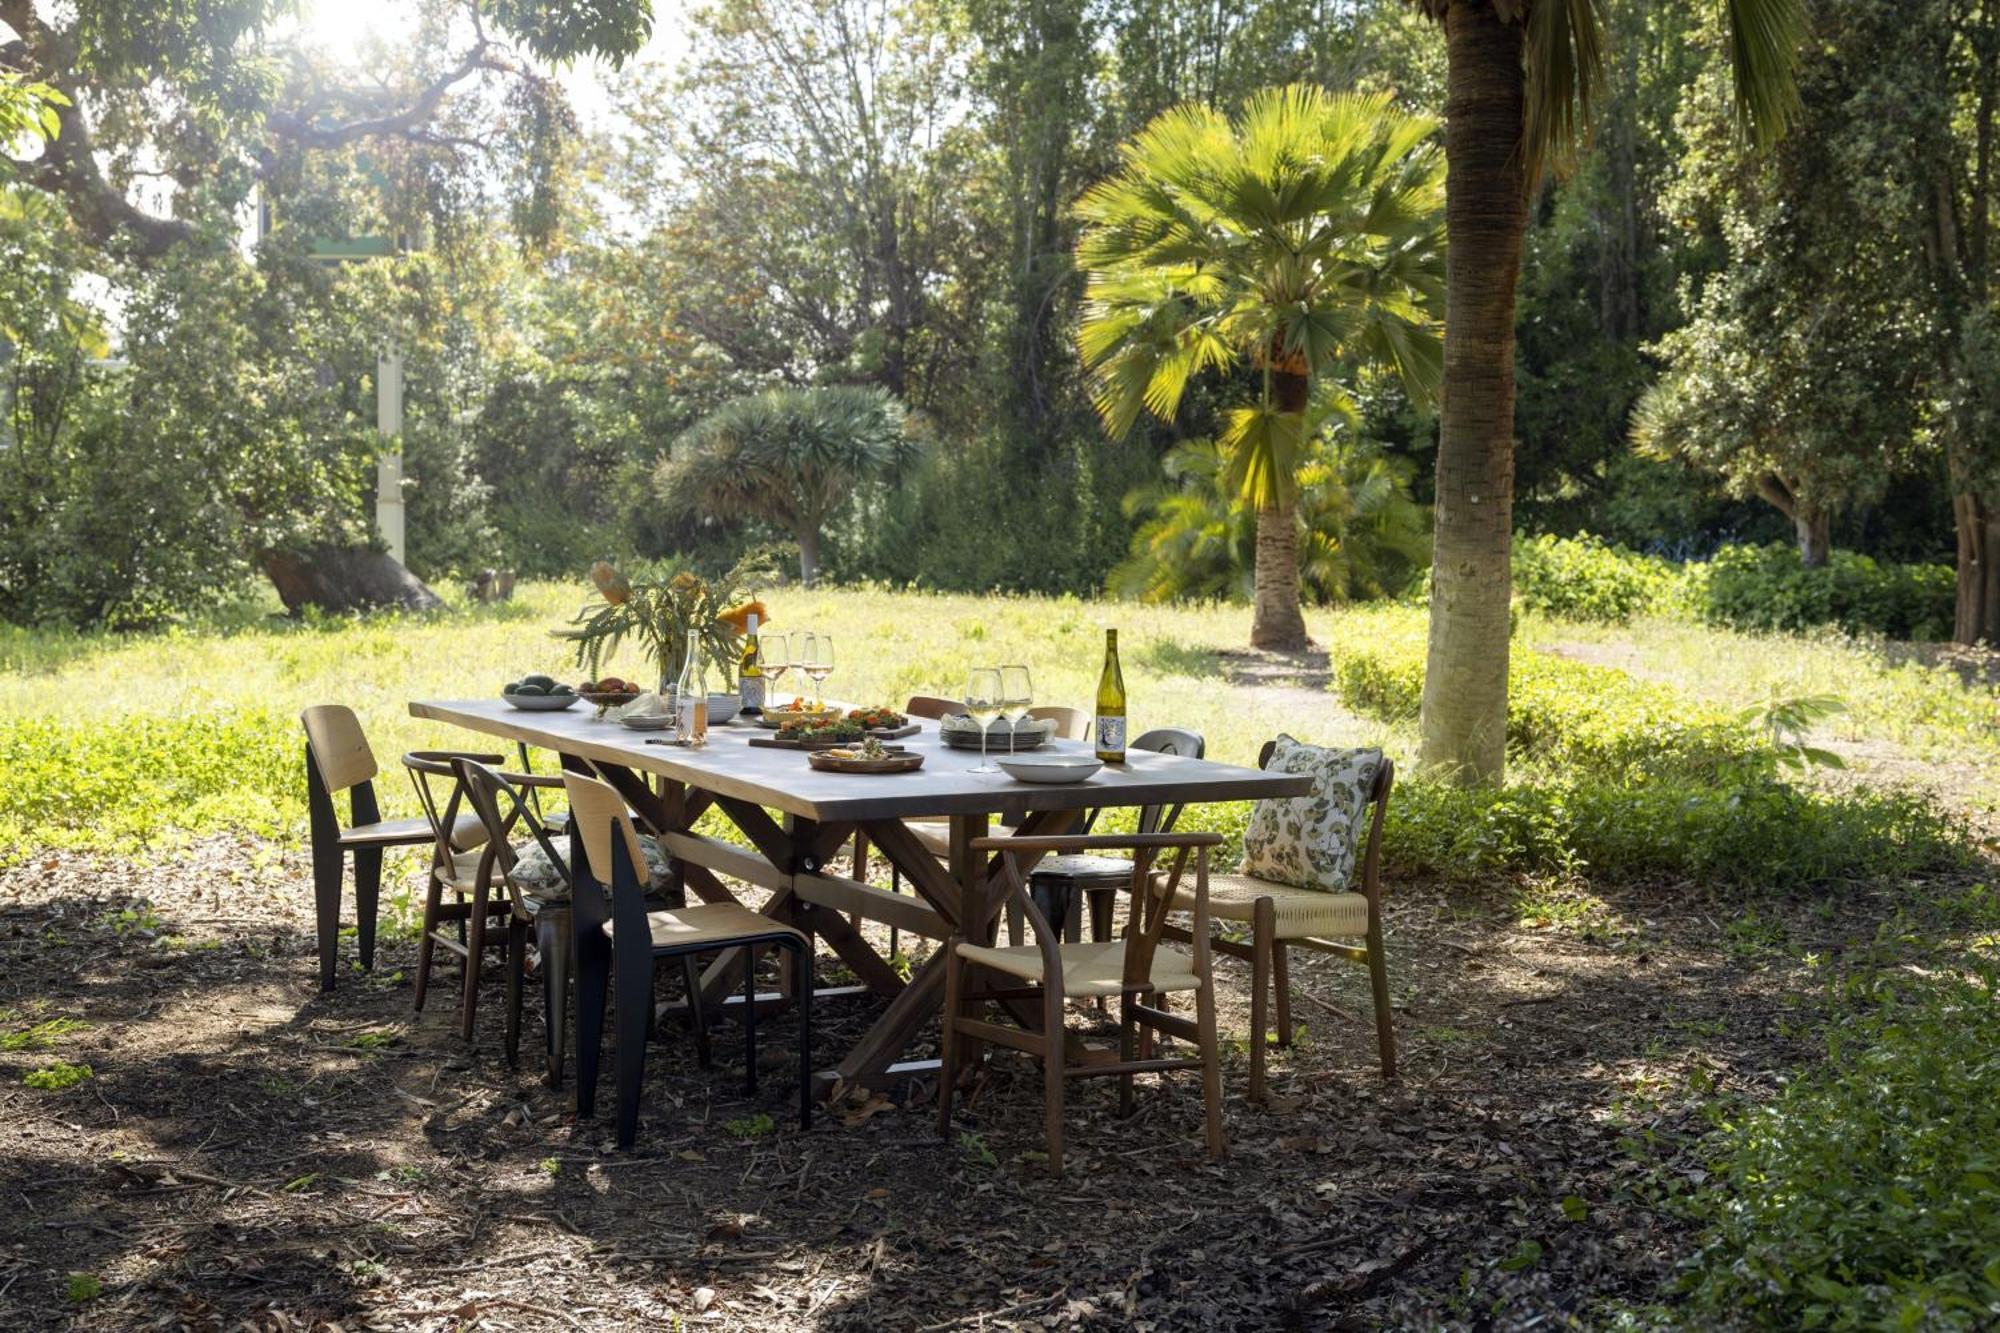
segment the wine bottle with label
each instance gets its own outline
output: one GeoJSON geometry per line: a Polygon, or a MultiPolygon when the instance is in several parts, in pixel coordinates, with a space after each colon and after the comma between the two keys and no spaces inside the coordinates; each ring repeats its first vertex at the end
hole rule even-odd
{"type": "Polygon", "coordinates": [[[1125,759],[1126,739],[1126,694],[1118,657],[1116,629],[1107,629],[1104,663],[1096,696],[1094,733],[1097,758],[1108,763],[1123,763],[1125,759]]]}
{"type": "Polygon", "coordinates": [[[745,618],[744,645],[738,668],[739,698],[739,712],[746,716],[756,717],[762,713],[766,698],[766,684],[761,663],[758,635],[760,618],[752,611],[745,618]]]}

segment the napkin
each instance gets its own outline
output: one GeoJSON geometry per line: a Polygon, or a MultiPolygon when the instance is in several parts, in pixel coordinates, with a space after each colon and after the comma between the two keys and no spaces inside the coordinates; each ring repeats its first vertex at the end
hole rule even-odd
{"type": "Polygon", "coordinates": [[[638,716],[666,716],[672,711],[667,704],[656,692],[648,691],[642,693],[632,701],[610,711],[609,716],[615,720],[638,716]]]}

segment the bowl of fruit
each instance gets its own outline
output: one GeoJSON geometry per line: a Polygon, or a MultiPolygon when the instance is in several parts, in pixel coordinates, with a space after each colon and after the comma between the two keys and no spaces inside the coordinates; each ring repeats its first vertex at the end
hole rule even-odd
{"type": "Polygon", "coordinates": [[[578,688],[577,693],[587,702],[596,706],[601,711],[630,703],[642,693],[643,689],[638,683],[613,676],[607,676],[593,682],[586,682],[578,688]]]}
{"type": "Polygon", "coordinates": [[[502,699],[511,706],[524,711],[559,711],[572,707],[580,698],[578,689],[542,674],[531,674],[503,685],[502,699]]]}

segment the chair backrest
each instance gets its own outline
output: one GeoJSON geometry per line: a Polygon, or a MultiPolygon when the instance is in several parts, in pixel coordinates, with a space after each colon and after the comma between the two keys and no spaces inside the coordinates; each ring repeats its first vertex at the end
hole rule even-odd
{"type": "MultiPolygon", "coordinates": [[[[1379,895],[1381,842],[1387,807],[1394,783],[1394,762],[1385,754],[1377,767],[1367,798],[1372,810],[1367,838],[1360,866],[1361,892],[1372,899],[1379,895]]],[[[1267,767],[1276,747],[1276,740],[1264,742],[1259,752],[1258,765],[1260,769],[1267,767]]]]}
{"type": "Polygon", "coordinates": [[[486,832],[490,857],[501,872],[518,909],[527,914],[521,887],[514,879],[517,858],[509,841],[517,824],[524,822],[561,879],[567,884],[571,878],[569,868],[532,805],[505,775],[473,759],[460,757],[452,761],[468,804],[486,832]]]}
{"type": "Polygon", "coordinates": [[[930,720],[936,720],[965,711],[962,702],[931,695],[914,695],[909,698],[903,711],[908,716],[930,720]]]}
{"type": "Polygon", "coordinates": [[[565,770],[563,779],[569,802],[571,831],[581,837],[585,869],[598,884],[608,887],[612,882],[612,853],[611,830],[615,823],[624,838],[635,872],[643,876],[647,862],[634,825],[622,797],[605,782],[565,770]]]}
{"type": "Polygon", "coordinates": [[[1062,705],[1046,705],[1030,708],[1028,717],[1035,720],[1050,720],[1055,722],[1055,734],[1062,739],[1073,740],[1083,740],[1090,735],[1090,715],[1080,709],[1062,705]]]}
{"type": "MultiPolygon", "coordinates": [[[[1134,740],[1130,747],[1135,750],[1198,759],[1205,755],[1205,739],[1201,734],[1185,729],[1168,727],[1151,729],[1134,740]]],[[[1178,803],[1170,806],[1152,805],[1141,807],[1137,827],[1141,833],[1171,832],[1185,807],[1178,803]]]]}
{"type": "Polygon", "coordinates": [[[351,788],[374,777],[380,771],[354,712],[343,705],[318,705],[307,708],[300,714],[310,754],[321,780],[330,794],[351,788]]]}

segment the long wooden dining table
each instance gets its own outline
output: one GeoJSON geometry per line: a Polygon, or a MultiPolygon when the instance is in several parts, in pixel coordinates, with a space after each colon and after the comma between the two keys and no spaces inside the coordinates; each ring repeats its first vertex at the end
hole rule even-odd
{"type": "MultiPolygon", "coordinates": [[[[761,911],[826,943],[866,989],[888,999],[886,1010],[832,1071],[821,1071],[822,1091],[882,1086],[936,1064],[902,1059],[914,1037],[943,1002],[942,952],[936,952],[906,980],[849,919],[854,916],[940,941],[954,934],[991,944],[1004,877],[1003,857],[975,855],[970,846],[996,818],[1023,835],[1070,833],[1092,809],[1298,796],[1309,791],[1310,779],[1205,760],[1135,751],[1082,783],[1045,786],[972,771],[980,753],[946,746],[930,721],[898,744],[926,755],[923,768],[903,774],[846,774],[813,769],[801,751],[750,745],[771,732],[747,720],[710,728],[706,746],[689,749],[659,735],[628,730],[583,705],[560,713],[526,711],[492,700],[410,702],[410,714],[553,751],[567,768],[596,775],[614,787],[670,854],[681,885],[692,898],[713,902],[738,900],[731,879],[769,891],[761,911]],[[916,896],[897,894],[826,868],[857,832],[895,866],[916,896]],[[949,820],[949,858],[944,865],[903,822],[933,816],[949,820]],[[741,833],[749,846],[696,832],[697,820],[714,809],[741,833]]],[[[704,997],[719,1000],[733,992],[747,960],[740,949],[713,962],[701,980],[704,997]]],[[[1079,742],[1048,741],[1057,751],[1088,752],[1079,742]]]]}

